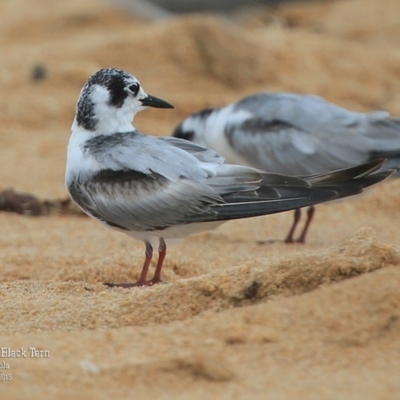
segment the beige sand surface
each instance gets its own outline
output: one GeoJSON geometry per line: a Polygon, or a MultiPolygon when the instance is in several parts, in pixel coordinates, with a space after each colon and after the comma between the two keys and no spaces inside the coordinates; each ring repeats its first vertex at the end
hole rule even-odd
{"type": "MultiPolygon", "coordinates": [[[[185,239],[170,248],[163,273],[164,283],[150,288],[127,290],[106,288],[101,281],[134,281],[141,270],[143,244],[108,230],[88,218],[59,215],[39,218],[0,213],[0,348],[26,349],[27,358],[0,358],[0,399],[215,399],[400,399],[400,245],[399,218],[400,181],[390,180],[351,200],[318,207],[307,245],[257,244],[258,240],[283,239],[291,222],[291,213],[228,223],[217,230],[185,239]],[[30,358],[29,347],[47,351],[49,358],[30,358]]],[[[279,90],[319,94],[343,106],[362,111],[385,109],[400,116],[400,3],[396,0],[333,1],[262,10],[235,25],[207,16],[194,16],[149,24],[124,15],[99,0],[56,2],[52,0],[7,0],[0,2],[0,155],[0,189],[12,188],[50,199],[66,197],[63,181],[66,146],[79,90],[89,75],[101,67],[114,66],[134,72],[148,92],[175,104],[175,110],[148,110],[134,120],[138,130],[164,136],[188,113],[207,105],[221,105],[257,90],[279,90]],[[46,67],[47,79],[32,81],[32,69],[37,65],[46,67]]]]}

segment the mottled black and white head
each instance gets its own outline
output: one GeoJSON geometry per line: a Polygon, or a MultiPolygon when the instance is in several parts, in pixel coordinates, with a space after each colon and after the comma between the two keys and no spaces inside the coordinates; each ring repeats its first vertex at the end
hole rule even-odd
{"type": "Polygon", "coordinates": [[[98,71],[90,77],[81,91],[79,99],[76,108],[76,114],[72,130],[81,129],[97,134],[112,134],[116,132],[132,131],[132,122],[136,113],[148,107],[161,108],[174,108],[170,104],[156,97],[146,94],[139,82],[133,75],[118,69],[112,68],[106,68],[98,71]]]}
{"type": "Polygon", "coordinates": [[[187,140],[203,146],[207,146],[207,142],[206,137],[211,128],[209,123],[214,111],[219,110],[215,108],[206,108],[192,114],[182,121],[173,131],[172,136],[178,138],[187,140]]]}

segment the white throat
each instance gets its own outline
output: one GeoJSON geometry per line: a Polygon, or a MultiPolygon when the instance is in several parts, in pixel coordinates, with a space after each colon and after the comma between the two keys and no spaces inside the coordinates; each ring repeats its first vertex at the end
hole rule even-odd
{"type": "MultiPolygon", "coordinates": [[[[105,104],[97,104],[96,107],[96,126],[94,131],[89,133],[97,135],[108,135],[113,134],[117,132],[128,132],[134,130],[132,123],[134,116],[134,111],[130,104],[125,104],[120,108],[115,108],[105,104]]],[[[72,126],[72,132],[77,124],[75,119],[72,126]]]]}

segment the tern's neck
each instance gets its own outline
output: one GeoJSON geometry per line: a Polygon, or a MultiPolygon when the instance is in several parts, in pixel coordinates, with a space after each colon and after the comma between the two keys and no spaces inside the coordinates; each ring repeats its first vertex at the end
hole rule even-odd
{"type": "Polygon", "coordinates": [[[107,106],[97,105],[95,110],[91,112],[80,112],[85,110],[78,109],[74,122],[72,126],[72,131],[83,129],[90,133],[104,135],[109,135],[118,132],[128,132],[133,130],[132,122],[135,112],[127,104],[119,108],[107,106]]]}
{"type": "Polygon", "coordinates": [[[224,125],[225,121],[223,116],[224,112],[224,108],[216,108],[210,113],[202,118],[198,122],[200,125],[200,131],[204,141],[203,145],[212,148],[214,143],[215,139],[220,137],[220,136],[224,135],[224,125]]]}
{"type": "Polygon", "coordinates": [[[251,115],[249,112],[243,110],[235,111],[233,109],[233,105],[228,106],[214,111],[204,119],[202,127],[202,134],[205,146],[213,149],[222,155],[223,155],[227,162],[245,164],[240,160],[238,159],[236,154],[231,153],[228,149],[230,148],[229,139],[229,132],[241,126],[251,115]]]}
{"type": "Polygon", "coordinates": [[[76,118],[75,118],[72,125],[71,129],[72,133],[79,132],[86,132],[87,136],[89,137],[97,135],[111,135],[118,132],[118,133],[131,132],[135,129],[130,121],[118,121],[114,119],[110,120],[100,120],[95,124],[94,129],[87,129],[83,126],[77,122],[76,118]]]}

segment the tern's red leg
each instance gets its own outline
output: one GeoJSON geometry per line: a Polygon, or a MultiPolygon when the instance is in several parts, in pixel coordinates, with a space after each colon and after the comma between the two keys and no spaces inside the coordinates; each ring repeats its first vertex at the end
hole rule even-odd
{"type": "Polygon", "coordinates": [[[150,282],[148,283],[152,285],[161,282],[161,271],[166,254],[166,251],[167,247],[165,242],[163,238],[160,238],[159,242],[159,246],[158,250],[159,254],[158,260],[154,276],[153,277],[150,282]]]}
{"type": "Polygon", "coordinates": [[[291,243],[295,243],[296,241],[293,237],[295,230],[301,217],[301,210],[299,209],[295,209],[294,216],[294,218],[292,226],[284,242],[289,244],[291,243]]]}
{"type": "Polygon", "coordinates": [[[147,286],[152,284],[152,282],[151,281],[147,281],[147,275],[148,271],[151,261],[153,253],[153,249],[150,243],[149,242],[145,242],[146,249],[145,252],[145,259],[142,270],[139,280],[135,283],[103,283],[106,285],[110,287],[116,287],[129,288],[139,286],[147,286]]]}
{"type": "Polygon", "coordinates": [[[149,242],[145,242],[146,247],[145,254],[145,259],[141,274],[139,279],[136,285],[138,286],[142,286],[149,285],[148,281],[147,280],[147,275],[153,254],[153,249],[150,243],[149,242]]]}
{"type": "Polygon", "coordinates": [[[314,206],[310,206],[307,212],[307,219],[302,232],[298,239],[295,241],[298,243],[305,243],[307,233],[310,225],[313,219],[313,217],[315,213],[315,208],[314,206]]]}

